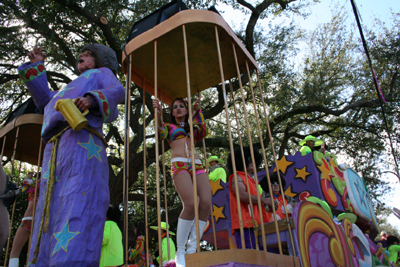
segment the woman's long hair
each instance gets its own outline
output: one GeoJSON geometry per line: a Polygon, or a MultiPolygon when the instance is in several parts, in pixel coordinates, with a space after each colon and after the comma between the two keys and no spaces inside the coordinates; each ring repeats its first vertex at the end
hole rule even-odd
{"type": "Polygon", "coordinates": [[[189,115],[188,106],[187,102],[182,98],[177,98],[171,103],[170,108],[170,122],[173,124],[177,125],[177,123],[175,118],[176,117],[172,115],[173,111],[173,107],[175,102],[177,101],[181,101],[185,104],[187,111],[187,113],[185,117],[185,124],[183,128],[188,134],[190,131],[189,122],[188,124],[189,119],[189,115]]]}

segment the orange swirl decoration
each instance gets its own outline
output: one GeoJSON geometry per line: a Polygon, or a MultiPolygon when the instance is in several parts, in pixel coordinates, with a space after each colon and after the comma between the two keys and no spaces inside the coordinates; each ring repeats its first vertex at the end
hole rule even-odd
{"type": "Polygon", "coordinates": [[[299,210],[297,216],[297,223],[296,228],[298,237],[299,249],[303,265],[303,267],[307,267],[311,266],[309,248],[310,244],[309,242],[313,234],[320,233],[328,237],[329,256],[335,266],[347,266],[348,260],[343,250],[339,234],[335,224],[327,212],[318,205],[308,201],[300,203],[299,210]]]}
{"type": "Polygon", "coordinates": [[[345,232],[345,236],[348,247],[352,256],[355,257],[356,257],[356,255],[355,248],[354,248],[352,240],[353,240],[353,235],[352,224],[349,219],[345,218],[343,221],[343,224],[345,232]]]}

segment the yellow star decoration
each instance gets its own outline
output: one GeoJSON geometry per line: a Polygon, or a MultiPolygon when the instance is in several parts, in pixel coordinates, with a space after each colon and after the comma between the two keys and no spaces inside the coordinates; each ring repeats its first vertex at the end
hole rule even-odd
{"type": "Polygon", "coordinates": [[[284,194],[288,196],[293,198],[297,196],[297,193],[293,193],[291,189],[292,184],[291,186],[290,184],[286,190],[285,190],[284,194]]]}
{"type": "Polygon", "coordinates": [[[301,169],[299,169],[295,168],[297,175],[296,173],[295,179],[298,178],[300,178],[305,182],[308,175],[310,175],[310,173],[306,171],[307,167],[308,166],[305,166],[301,169]]]}
{"type": "Polygon", "coordinates": [[[220,184],[220,179],[216,180],[218,181],[210,181],[210,183],[213,197],[220,189],[221,191],[223,188],[220,184]]]}
{"type": "Polygon", "coordinates": [[[220,207],[217,206],[213,204],[213,215],[215,219],[216,224],[220,218],[224,219],[226,218],[224,214],[223,215],[224,206],[220,207]]]}
{"type": "Polygon", "coordinates": [[[331,180],[330,175],[329,175],[331,172],[329,168],[326,168],[324,164],[320,165],[322,166],[317,166],[318,168],[321,172],[321,179],[329,179],[330,182],[331,180]]]}
{"type": "MultiPolygon", "coordinates": [[[[284,156],[279,160],[278,161],[278,167],[280,171],[284,174],[285,174],[287,169],[290,165],[294,164],[294,162],[287,161],[285,156],[284,156]]],[[[274,172],[276,171],[276,167],[275,166],[274,172]]]]}

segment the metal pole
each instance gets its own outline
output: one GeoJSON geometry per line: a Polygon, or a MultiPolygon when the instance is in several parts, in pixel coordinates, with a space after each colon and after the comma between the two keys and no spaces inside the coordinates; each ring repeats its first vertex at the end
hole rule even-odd
{"type": "Polygon", "coordinates": [[[131,100],[130,102],[131,88],[130,84],[131,82],[131,69],[132,55],[129,55],[130,61],[129,59],[127,71],[128,73],[126,83],[125,108],[125,135],[124,142],[125,150],[124,165],[124,169],[123,192],[124,214],[124,235],[123,244],[125,252],[124,255],[124,266],[127,266],[128,257],[128,201],[129,171],[130,147],[129,139],[130,141],[130,133],[129,129],[130,125],[130,118],[131,100]]]}
{"type": "Polygon", "coordinates": [[[146,93],[145,88],[146,82],[144,79],[143,84],[143,136],[143,161],[144,183],[144,205],[145,227],[145,244],[146,248],[145,250],[146,266],[149,266],[149,248],[148,229],[148,221],[147,200],[147,159],[146,132],[146,120],[145,111],[146,106],[145,101],[146,97],[146,93]]]}
{"type": "MultiPolygon", "coordinates": [[[[195,221],[196,229],[197,252],[200,252],[200,245],[199,222],[197,188],[197,181],[195,165],[195,153],[193,124],[189,122],[190,129],[190,133],[191,139],[190,137],[191,155],[191,162],[193,167],[192,170],[194,198],[195,221]]],[[[186,75],[187,89],[187,93],[189,113],[189,118],[193,118],[191,99],[190,77],[187,46],[186,32],[185,25],[182,25],[183,36],[184,46],[185,61],[186,75]]]]}
{"type": "MultiPolygon", "coordinates": [[[[156,183],[157,205],[157,210],[158,218],[157,216],[158,226],[158,239],[159,253],[161,260],[162,258],[162,246],[161,223],[161,211],[160,204],[161,200],[160,193],[160,181],[159,158],[159,139],[157,127],[158,121],[158,117],[157,108],[154,108],[155,119],[154,130],[156,134],[155,135],[155,142],[156,164],[156,183]]],[[[154,93],[155,99],[157,99],[158,93],[158,82],[157,77],[158,79],[157,66],[157,40],[155,40],[154,43],[154,93]]]]}

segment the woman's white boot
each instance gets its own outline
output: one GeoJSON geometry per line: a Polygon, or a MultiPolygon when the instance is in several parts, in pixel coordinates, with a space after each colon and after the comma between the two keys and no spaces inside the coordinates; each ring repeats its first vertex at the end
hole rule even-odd
{"type": "Polygon", "coordinates": [[[175,258],[176,267],[184,267],[186,266],[185,261],[185,247],[188,240],[188,237],[192,228],[193,220],[186,220],[179,218],[178,219],[177,231],[176,235],[177,247],[175,258]]]}
{"type": "MultiPolygon", "coordinates": [[[[188,245],[187,249],[186,254],[191,254],[196,252],[197,246],[196,228],[196,224],[194,221],[191,230],[188,245]]],[[[208,222],[199,220],[199,230],[200,240],[202,236],[207,225],[207,223],[208,222]]]]}
{"type": "Polygon", "coordinates": [[[9,263],[9,265],[7,266],[12,267],[19,267],[19,258],[10,258],[9,263]]]}

